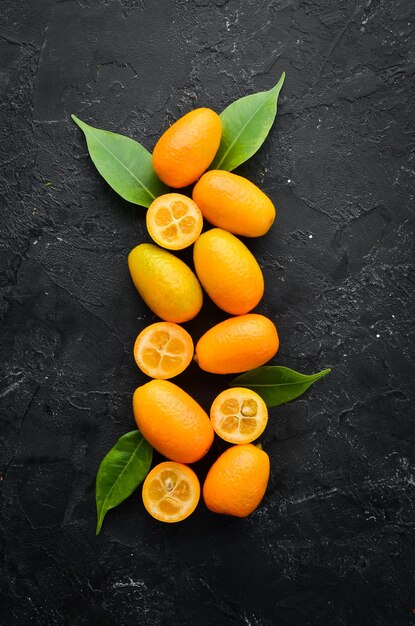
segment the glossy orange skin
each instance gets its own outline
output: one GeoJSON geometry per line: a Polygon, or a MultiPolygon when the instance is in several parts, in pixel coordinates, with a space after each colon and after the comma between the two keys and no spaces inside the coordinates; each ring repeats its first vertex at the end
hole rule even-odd
{"type": "Polygon", "coordinates": [[[182,463],[193,463],[203,457],[209,449],[213,441],[214,433],[210,420],[207,414],[193,398],[178,386],[166,380],[153,380],[148,383],[136,389],[133,398],[133,410],[137,426],[144,437],[158,452],[170,460],[182,463]]]}
{"type": "Polygon", "coordinates": [[[270,462],[267,454],[252,444],[245,444],[230,447],[218,458],[209,471],[203,487],[203,495],[205,503],[208,509],[216,513],[226,514],[238,517],[245,517],[252,513],[259,505],[266,491],[270,472],[270,462]]]}
{"type": "Polygon", "coordinates": [[[277,330],[273,322],[264,316],[256,314],[248,314],[227,319],[208,330],[199,340],[196,346],[196,356],[199,366],[206,371],[219,374],[240,373],[261,366],[273,357],[277,352],[279,345],[277,330]]]}
{"type": "Polygon", "coordinates": [[[179,323],[187,321],[195,317],[200,311],[203,301],[203,294],[199,281],[193,272],[183,261],[164,249],[154,245],[144,243],[135,247],[128,256],[128,264],[131,276],[136,288],[147,305],[155,314],[165,321],[179,323]]]}
{"type": "Polygon", "coordinates": [[[157,142],[153,152],[152,162],[154,170],[163,182],[173,188],[185,187],[195,182],[205,171],[212,161],[218,149],[222,134],[222,128],[219,116],[209,108],[198,108],[188,113],[178,120],[168,129],[164,133],[157,142]]]}
{"type": "Polygon", "coordinates": [[[257,305],[263,296],[264,288],[264,281],[262,272],[255,258],[249,250],[240,240],[230,233],[221,229],[216,228],[202,234],[197,240],[194,246],[194,262],[197,275],[202,285],[210,297],[218,307],[231,314],[238,315],[247,313],[257,305]]]}
{"type": "Polygon", "coordinates": [[[268,232],[275,219],[276,213],[273,203],[259,188],[247,179],[227,171],[217,170],[211,170],[203,175],[193,189],[193,199],[199,207],[205,219],[214,225],[235,234],[250,237],[255,237],[263,235],[268,232]]]}

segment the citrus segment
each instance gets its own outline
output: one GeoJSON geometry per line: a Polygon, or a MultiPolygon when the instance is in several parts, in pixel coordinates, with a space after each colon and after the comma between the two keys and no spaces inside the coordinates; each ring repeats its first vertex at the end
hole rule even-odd
{"type": "Polygon", "coordinates": [[[268,411],[265,403],[261,397],[255,392],[245,388],[239,388],[235,387],[224,391],[217,396],[212,405],[210,415],[213,428],[218,435],[223,439],[228,442],[236,444],[244,444],[252,442],[260,436],[266,427],[268,419],[268,411]]]}
{"type": "Polygon", "coordinates": [[[200,234],[203,226],[203,218],[201,212],[195,202],[191,199],[181,194],[175,193],[161,195],[151,204],[147,212],[146,222],[148,231],[153,240],[161,246],[171,250],[179,250],[187,247],[196,241],[200,234]]]}
{"type": "Polygon", "coordinates": [[[182,521],[194,511],[200,499],[200,485],[196,474],[188,466],[175,462],[163,462],[152,469],[144,481],[142,493],[143,502],[146,509],[155,519],[169,523],[182,521]]]}
{"type": "Polygon", "coordinates": [[[151,325],[144,329],[138,336],[135,342],[133,353],[136,362],[138,366],[144,373],[152,378],[164,379],[168,379],[178,375],[186,369],[193,357],[194,347],[192,339],[188,332],[177,324],[168,322],[159,322],[151,325]]]}

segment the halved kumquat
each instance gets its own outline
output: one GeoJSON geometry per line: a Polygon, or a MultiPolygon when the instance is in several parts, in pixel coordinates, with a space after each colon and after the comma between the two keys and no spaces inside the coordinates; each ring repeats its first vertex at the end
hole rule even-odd
{"type": "Polygon", "coordinates": [[[183,328],[175,323],[165,322],[157,322],[145,328],[138,336],[135,342],[134,349],[134,357],[138,366],[144,373],[152,378],[161,379],[168,379],[178,375],[184,371],[192,360],[194,349],[193,341],[189,333],[183,328]]]}
{"type": "Polygon", "coordinates": [[[230,443],[239,444],[246,444],[252,442],[260,436],[266,427],[268,420],[268,411],[264,400],[256,393],[249,389],[235,387],[224,391],[217,396],[212,405],[210,415],[213,428],[219,437],[230,443]]]}
{"type": "Polygon", "coordinates": [[[184,464],[169,461],[161,463],[152,469],[144,481],[142,495],[144,505],[149,514],[156,519],[163,522],[172,523],[181,521],[188,517],[195,509],[200,499],[200,483],[194,471],[184,464]]]}
{"type": "Polygon", "coordinates": [[[196,203],[188,197],[178,193],[170,193],[157,197],[150,206],[147,212],[146,220],[148,232],[154,241],[163,247],[172,250],[178,250],[183,249],[193,244],[200,235],[203,225],[203,217],[201,212],[196,203]]]}

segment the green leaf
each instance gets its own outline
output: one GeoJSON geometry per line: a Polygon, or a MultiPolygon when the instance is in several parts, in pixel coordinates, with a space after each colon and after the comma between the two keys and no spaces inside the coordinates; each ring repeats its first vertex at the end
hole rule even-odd
{"type": "Polygon", "coordinates": [[[217,153],[209,169],[219,169],[231,171],[251,157],[262,145],[268,134],[276,116],[278,97],[286,76],[283,72],[277,84],[271,90],[250,95],[241,98],[229,105],[220,115],[222,126],[222,139],[217,153]]]}
{"type": "Polygon", "coordinates": [[[261,396],[269,408],[283,404],[292,400],[300,396],[315,382],[329,373],[332,369],[326,369],[318,373],[310,375],[305,375],[283,366],[264,366],[252,370],[241,375],[232,380],[230,384],[231,387],[245,387],[253,390],[261,396]]]}
{"type": "Polygon", "coordinates": [[[145,440],[139,431],[135,430],[120,437],[115,445],[101,461],[96,478],[96,494],[97,520],[96,535],[100,532],[104,518],[108,510],[114,508],[126,499],[141,483],[149,471],[151,465],[153,450],[149,443],[145,440]]]}
{"type": "Polygon", "coordinates": [[[123,198],[132,203],[148,207],[157,196],[167,193],[168,189],[160,180],[155,173],[152,166],[152,156],[141,144],[126,136],[92,127],[79,119],[75,115],[71,115],[72,119],[81,129],[85,136],[90,156],[98,171],[110,186],[123,198]]]}

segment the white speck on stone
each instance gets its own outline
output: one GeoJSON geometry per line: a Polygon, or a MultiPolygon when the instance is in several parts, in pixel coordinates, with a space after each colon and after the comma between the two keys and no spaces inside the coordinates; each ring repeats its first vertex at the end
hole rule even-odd
{"type": "Polygon", "coordinates": [[[311,235],[310,233],[308,237],[310,238],[308,239],[310,239],[314,238],[313,237],[312,233],[311,235]]]}
{"type": "Polygon", "coordinates": [[[376,334],[376,338],[380,338],[380,334],[376,334]]]}
{"type": "Polygon", "coordinates": [[[113,584],[113,588],[135,587],[138,588],[146,589],[146,585],[145,585],[144,581],[139,580],[135,581],[130,577],[125,581],[120,581],[116,582],[113,584]]]}
{"type": "Polygon", "coordinates": [[[36,245],[38,242],[38,240],[34,240],[33,243],[33,245],[36,245]]]}
{"type": "Polygon", "coordinates": [[[287,183],[291,183],[292,182],[290,178],[289,180],[288,178],[287,183]]]}

